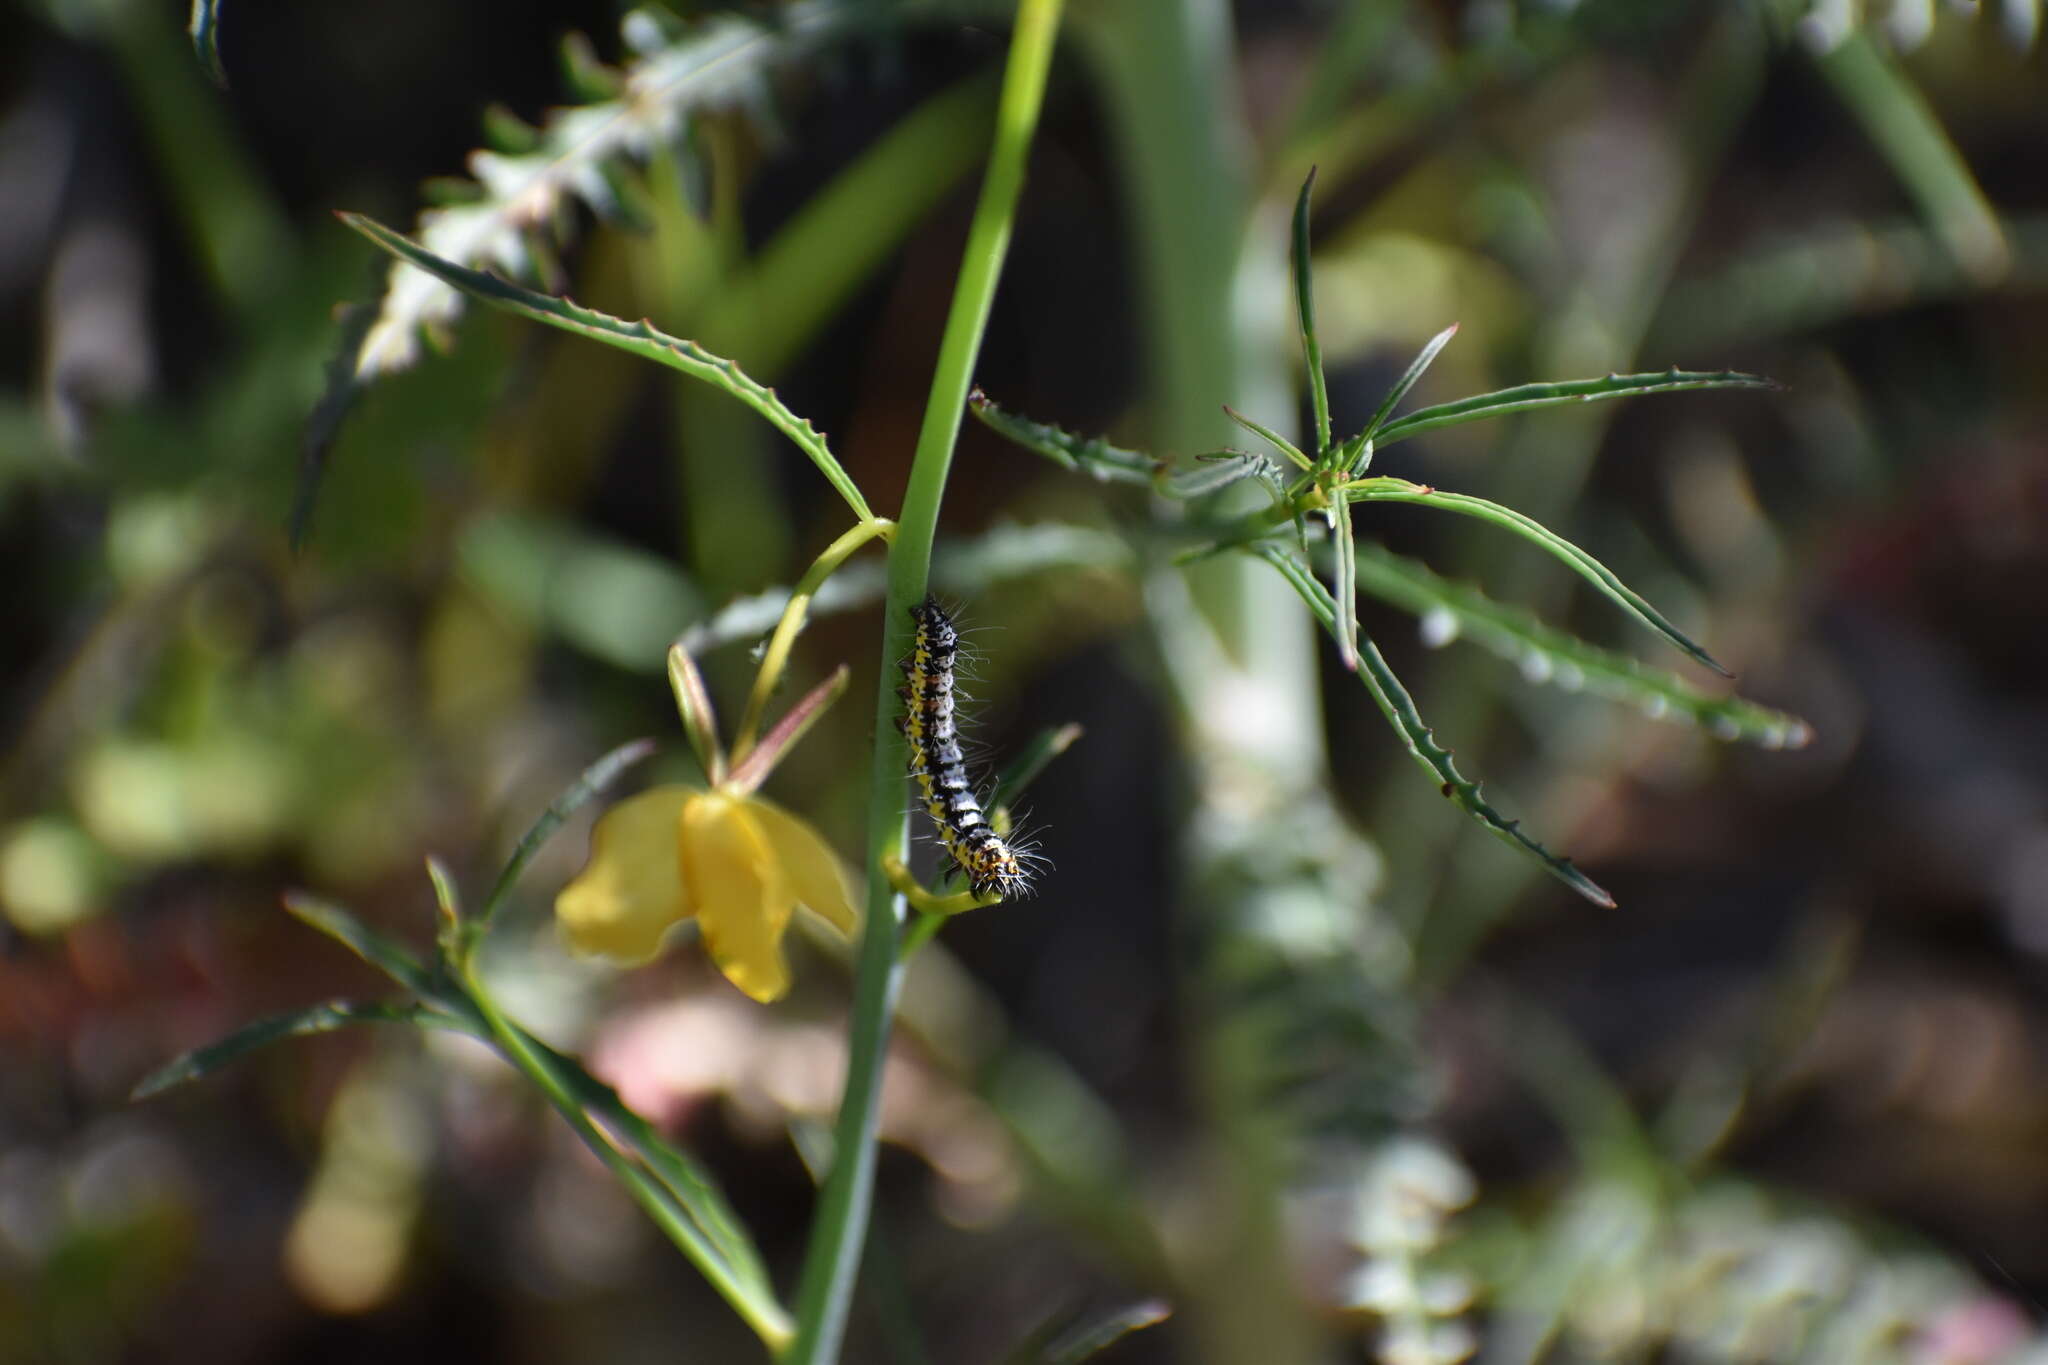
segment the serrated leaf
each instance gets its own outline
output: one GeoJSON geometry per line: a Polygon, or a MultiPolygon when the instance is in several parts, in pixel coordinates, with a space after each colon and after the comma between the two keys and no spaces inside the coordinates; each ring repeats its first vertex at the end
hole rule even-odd
{"type": "Polygon", "coordinates": [[[1119,447],[1101,438],[1084,438],[1055,425],[1036,422],[1005,410],[977,387],[968,396],[969,409],[982,423],[1008,439],[1047,458],[1067,469],[1085,473],[1099,481],[1152,485],[1162,462],[1153,457],[1119,447]]]}
{"type": "MultiPolygon", "coordinates": [[[[756,96],[764,71],[800,58],[859,18],[861,0],[801,0],[778,11],[772,23],[730,12],[713,15],[679,33],[664,32],[637,11],[621,25],[635,54],[616,74],[622,90],[616,99],[550,110],[537,129],[514,128],[500,121],[488,129],[495,151],[472,152],[469,169],[487,193],[480,203],[428,211],[419,218],[418,232],[428,251],[467,266],[503,263],[521,232],[567,220],[575,204],[602,184],[602,168],[638,163],[682,138],[696,112],[741,107],[756,96]]],[[[394,267],[373,328],[356,355],[355,378],[359,383],[412,366],[419,357],[418,336],[448,327],[460,310],[461,296],[431,278],[394,267]]]]}
{"type": "Polygon", "coordinates": [[[1602,378],[1571,381],[1531,383],[1419,409],[1382,427],[1375,438],[1377,448],[1429,431],[1533,409],[1650,394],[1721,388],[1775,389],[1781,387],[1767,378],[1733,371],[1709,372],[1682,371],[1674,367],[1664,372],[1606,376],[1602,378]]]}
{"type": "Polygon", "coordinates": [[[656,746],[652,739],[638,739],[615,748],[587,768],[573,785],[560,794],[522,836],[471,924],[472,936],[481,936],[531,859],[572,813],[611,784],[627,768],[654,753],[656,746]]]}
{"type": "Polygon", "coordinates": [[[1222,451],[1198,456],[1199,464],[1195,468],[1165,475],[1157,484],[1160,493],[1172,499],[1184,501],[1212,494],[1248,478],[1257,477],[1284,495],[1272,462],[1264,456],[1243,451],[1222,451]]]}
{"type": "Polygon", "coordinates": [[[1518,511],[1469,495],[1450,493],[1392,478],[1374,478],[1344,487],[1345,496],[1354,501],[1388,501],[1420,504],[1471,516],[1508,530],[1541,547],[1593,584],[1599,591],[1695,661],[1727,678],[1731,673],[1590,554],[1518,511]]]}
{"type": "Polygon", "coordinates": [[[507,280],[442,259],[385,226],[360,215],[342,213],[341,220],[395,256],[498,308],[601,342],[660,363],[717,387],[742,402],[791,439],[813,462],[861,521],[875,520],[862,495],[832,454],[823,435],[785,406],[773,391],[750,378],[731,360],[710,353],[691,341],[665,335],[646,320],[633,323],[522,287],[507,280]]]}
{"type": "Polygon", "coordinates": [[[1714,697],[1680,678],[1547,625],[1523,609],[1492,601],[1477,589],[1445,579],[1426,566],[1368,541],[1357,546],[1357,578],[1359,589],[1426,619],[1438,614],[1450,624],[1448,635],[1468,638],[1521,667],[1526,675],[1562,686],[1580,685],[1609,698],[1634,704],[1654,718],[1690,720],[1719,740],[1752,742],[1766,748],[1798,748],[1810,741],[1811,727],[1800,718],[1732,696],[1714,697]]]}
{"type": "MultiPolygon", "coordinates": [[[[1612,897],[1565,858],[1550,851],[1519,828],[1519,821],[1509,820],[1484,799],[1478,783],[1465,778],[1455,766],[1450,751],[1438,744],[1405,688],[1368,637],[1361,635],[1359,677],[1416,760],[1437,780],[1444,795],[1510,847],[1539,861],[1551,874],[1593,903],[1610,908],[1615,904],[1612,897]]],[[[1336,610],[1329,593],[1306,567],[1278,546],[1260,543],[1251,550],[1272,565],[1304,600],[1325,630],[1335,635],[1336,610]]]]}
{"type": "Polygon", "coordinates": [[[420,1005],[334,1001],[257,1020],[206,1046],[185,1053],[151,1073],[131,1091],[130,1100],[143,1100],[178,1085],[202,1078],[256,1050],[280,1040],[334,1031],[354,1024],[369,1022],[423,1023],[438,1027],[466,1028],[461,1022],[443,1012],[420,1005]]]}

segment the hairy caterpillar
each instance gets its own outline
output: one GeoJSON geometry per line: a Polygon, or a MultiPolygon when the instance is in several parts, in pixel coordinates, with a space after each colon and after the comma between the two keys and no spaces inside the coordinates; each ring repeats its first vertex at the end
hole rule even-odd
{"type": "Polygon", "coordinates": [[[900,726],[910,745],[909,770],[948,854],[976,894],[1012,898],[1030,892],[1029,854],[1018,851],[991,826],[968,779],[955,722],[954,671],[959,635],[950,617],[935,599],[929,597],[909,609],[916,626],[912,654],[900,663],[909,683],[899,692],[908,705],[900,726]]]}

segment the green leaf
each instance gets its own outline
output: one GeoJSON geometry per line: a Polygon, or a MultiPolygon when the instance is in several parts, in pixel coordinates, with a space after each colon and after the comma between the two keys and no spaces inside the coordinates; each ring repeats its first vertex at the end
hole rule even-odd
{"type": "Polygon", "coordinates": [[[228,84],[218,47],[222,0],[192,0],[188,29],[196,55],[207,75],[224,90],[228,84]]]}
{"type": "Polygon", "coordinates": [[[652,754],[657,746],[652,739],[639,739],[617,747],[586,769],[577,781],[556,798],[521,838],[471,924],[471,939],[480,938],[514,884],[538,850],[574,812],[618,778],[622,771],[652,754]]]}
{"type": "Polygon", "coordinates": [[[1358,645],[1359,628],[1356,612],[1356,552],[1355,535],[1349,505],[1340,504],[1333,509],[1330,523],[1336,548],[1333,590],[1335,617],[1333,624],[1342,661],[1348,671],[1357,672],[1360,660],[1358,645]]]}
{"type": "MultiPolygon", "coordinates": [[[[1412,755],[1437,780],[1444,795],[1456,803],[1496,837],[1513,848],[1540,861],[1551,874],[1597,905],[1612,908],[1613,898],[1564,857],[1554,854],[1521,830],[1519,821],[1509,820],[1484,799],[1479,784],[1465,778],[1454,765],[1450,751],[1438,744],[1410,696],[1369,637],[1360,637],[1361,678],[1384,715],[1402,737],[1412,755]]],[[[1252,548],[1284,577],[1308,605],[1326,631],[1335,635],[1336,610],[1329,593],[1301,561],[1269,542],[1252,548]]]]}
{"type": "Polygon", "coordinates": [[[1158,481],[1158,489],[1163,495],[1176,500],[1189,500],[1220,491],[1249,477],[1260,478],[1277,497],[1286,496],[1276,468],[1268,458],[1251,452],[1225,450],[1197,456],[1198,467],[1166,475],[1158,481]]]}
{"type": "Polygon", "coordinates": [[[1458,424],[1574,402],[1589,402],[1647,394],[1722,388],[1776,389],[1781,386],[1766,378],[1733,371],[1709,372],[1683,371],[1675,368],[1662,372],[1625,375],[1614,374],[1595,379],[1527,384],[1419,409],[1380,428],[1375,444],[1382,449],[1398,440],[1458,424]]]}
{"type": "Polygon", "coordinates": [[[1310,246],[1310,203],[1317,170],[1312,166],[1299,192],[1292,219],[1291,261],[1299,327],[1311,389],[1316,428],[1318,460],[1326,455],[1331,445],[1332,427],[1326,377],[1316,330],[1310,246]]]}
{"type": "Polygon", "coordinates": [[[1732,696],[1716,697],[1669,673],[1548,626],[1523,609],[1498,603],[1474,588],[1441,577],[1426,566],[1368,541],[1357,547],[1357,579],[1360,590],[1425,618],[1449,622],[1448,634],[1470,639],[1521,667],[1524,674],[1568,688],[1576,686],[1635,705],[1653,717],[1691,720],[1718,740],[1753,742],[1765,748],[1798,748],[1810,741],[1811,727],[1800,718],[1732,696]]]}
{"type": "Polygon", "coordinates": [[[1394,409],[1418,381],[1437,356],[1459,330],[1459,324],[1454,323],[1437,334],[1425,345],[1386,396],[1357,440],[1365,461],[1369,463],[1369,456],[1363,453],[1376,449],[1375,438],[1394,409]]]}
{"type": "Polygon", "coordinates": [[[977,387],[968,396],[969,411],[992,430],[1066,468],[1087,474],[1099,481],[1150,485],[1154,483],[1164,462],[1147,455],[1119,447],[1101,439],[1083,438],[1054,425],[1035,422],[1004,410],[977,387]]]}
{"type": "Polygon", "coordinates": [[[1487,500],[1461,494],[1448,493],[1399,479],[1377,478],[1346,486],[1343,491],[1349,500],[1406,502],[1436,507],[1481,519],[1530,540],[1573,569],[1609,598],[1697,662],[1727,678],[1733,675],[1594,557],[1525,515],[1487,500]]]}
{"type": "Polygon", "coordinates": [[[1227,404],[1222,409],[1231,420],[1275,447],[1299,468],[1306,471],[1314,467],[1313,462],[1293,443],[1275,431],[1238,412],[1227,404]]]}
{"type": "Polygon", "coordinates": [[[663,334],[646,320],[630,323],[441,258],[385,226],[361,215],[342,213],[341,220],[396,257],[493,306],[589,338],[670,367],[722,390],[746,405],[791,439],[811,460],[862,521],[875,519],[862,495],[831,452],[824,436],[785,406],[773,391],[747,376],[733,361],[710,353],[693,342],[663,334]]]}
{"type": "Polygon", "coordinates": [[[764,1264],[744,1226],[711,1177],[693,1158],[667,1141],[653,1125],[626,1105],[614,1088],[592,1076],[576,1059],[555,1049],[518,1026],[508,1024],[527,1048],[547,1067],[566,1092],[589,1113],[601,1118],[611,1133],[631,1151],[683,1215],[739,1279],[772,1302],[774,1293],[764,1264]]]}
{"type": "Polygon", "coordinates": [[[357,1023],[374,1022],[416,1023],[455,1028],[465,1027],[449,1015],[418,1004],[405,1005],[336,1001],[258,1019],[212,1044],[185,1053],[151,1073],[131,1091],[130,1100],[142,1100],[173,1087],[202,1078],[253,1051],[283,1039],[334,1031],[357,1023]]]}
{"type": "Polygon", "coordinates": [[[286,893],[283,899],[286,909],[301,921],[337,940],[424,1001],[438,1002],[447,994],[448,985],[402,945],[366,925],[345,909],[307,893],[295,891],[286,893]]]}

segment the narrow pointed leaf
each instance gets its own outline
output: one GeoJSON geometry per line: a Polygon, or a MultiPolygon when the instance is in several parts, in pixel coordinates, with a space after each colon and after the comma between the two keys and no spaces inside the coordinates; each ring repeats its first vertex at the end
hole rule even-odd
{"type": "Polygon", "coordinates": [[[597,1158],[611,1170],[664,1233],[774,1351],[787,1343],[795,1328],[787,1309],[777,1300],[737,1222],[708,1180],[692,1184],[700,1174],[684,1154],[668,1148],[669,1161],[664,1166],[643,1153],[641,1140],[654,1138],[608,1087],[597,1081],[572,1059],[546,1045],[496,1011],[481,994],[475,1001],[495,1047],[534,1082],[597,1158]]]}
{"type": "Polygon", "coordinates": [[[1314,467],[1313,462],[1294,444],[1273,430],[1238,412],[1226,404],[1222,409],[1230,419],[1275,447],[1299,468],[1306,471],[1314,467]]]}
{"type": "Polygon", "coordinates": [[[364,924],[347,910],[307,893],[295,891],[284,894],[284,907],[297,918],[339,942],[424,1000],[436,1000],[445,990],[445,984],[403,945],[364,924]]]}
{"type": "Polygon", "coordinates": [[[1222,451],[1196,457],[1201,463],[1195,468],[1167,475],[1158,481],[1158,489],[1164,496],[1177,500],[1190,500],[1213,493],[1250,477],[1265,479],[1276,492],[1280,490],[1272,461],[1255,453],[1236,451],[1222,451]]]}
{"type": "Polygon", "coordinates": [[[638,1158],[696,1230],[737,1277],[772,1299],[766,1266],[743,1225],[712,1177],[689,1154],[669,1143],[655,1127],[625,1104],[614,1088],[590,1074],[576,1058],[555,1049],[520,1028],[519,1037],[585,1110],[601,1119],[612,1134],[638,1158]]]}
{"type": "Polygon", "coordinates": [[[1034,1332],[1006,1357],[1007,1365],[1079,1365],[1132,1333],[1164,1321],[1171,1316],[1171,1307],[1164,1301],[1151,1298],[1103,1312],[1057,1315],[1034,1332]]]}
{"type": "Polygon", "coordinates": [[[654,753],[656,746],[652,739],[639,739],[617,747],[586,769],[577,781],[556,798],[521,838],[495,882],[472,923],[472,936],[481,936],[531,859],[569,816],[612,783],[626,769],[654,753]]]}
{"type": "MultiPolygon", "coordinates": [[[[1448,750],[1438,744],[1410,696],[1369,638],[1361,637],[1360,658],[1363,665],[1358,674],[1382,712],[1404,740],[1412,756],[1436,779],[1443,793],[1500,840],[1524,854],[1536,858],[1554,876],[1594,903],[1610,909],[1615,903],[1610,895],[1564,857],[1554,854],[1521,830],[1519,822],[1507,819],[1484,798],[1478,783],[1466,779],[1457,769],[1448,750]]],[[[1273,544],[1260,544],[1254,549],[1294,587],[1326,630],[1334,635],[1336,612],[1329,593],[1304,565],[1273,544]]]]}
{"type": "Polygon", "coordinates": [[[1317,171],[1312,166],[1299,192],[1292,222],[1291,259],[1299,325],[1311,391],[1316,429],[1316,453],[1319,460],[1325,456],[1331,446],[1332,428],[1327,383],[1316,328],[1310,247],[1310,204],[1317,171]]]}
{"type": "Polygon", "coordinates": [[[756,791],[787,752],[846,689],[850,678],[850,669],[842,663],[834,673],[791,708],[732,769],[725,784],[728,789],[746,792],[756,791]]]}
{"type": "Polygon", "coordinates": [[[863,496],[831,452],[823,435],[784,405],[774,392],[746,375],[733,361],[710,353],[692,341],[668,336],[643,320],[634,324],[518,285],[494,275],[477,271],[436,256],[397,232],[364,216],[343,212],[342,221],[397,258],[435,276],[468,295],[505,310],[650,359],[715,386],[742,402],[791,439],[811,460],[862,521],[875,519],[863,496]]]}
{"type": "Polygon", "coordinates": [[[185,1053],[148,1075],[131,1093],[131,1100],[142,1100],[178,1085],[201,1078],[256,1050],[283,1039],[335,1031],[353,1024],[371,1022],[422,1023],[448,1027],[461,1027],[450,1015],[420,1005],[336,1001],[258,1019],[212,1044],[185,1053]]]}
{"type": "Polygon", "coordinates": [[[1698,663],[1726,677],[1734,676],[1658,611],[1590,554],[1521,513],[1478,497],[1441,491],[1397,479],[1381,478],[1346,487],[1346,496],[1355,501],[1386,501],[1415,503],[1471,516],[1511,531],[1540,546],[1590,582],[1607,597],[1698,663]]]}
{"type": "Polygon", "coordinates": [[[353,364],[378,312],[373,302],[359,301],[342,310],[335,343],[326,364],[322,396],[309,415],[301,434],[299,464],[288,526],[289,542],[294,551],[302,549],[311,525],[318,494],[340,425],[363,389],[353,364]]]}
{"type": "Polygon", "coordinates": [[[1054,425],[1035,422],[1003,409],[978,388],[969,393],[969,410],[984,424],[1014,442],[1040,454],[1067,469],[1085,473],[1100,481],[1150,485],[1155,481],[1163,462],[1140,452],[1125,449],[1098,438],[1084,438],[1054,425]]]}
{"type": "Polygon", "coordinates": [[[1421,350],[1386,396],[1361,434],[1361,440],[1370,443],[1386,422],[1394,409],[1419,380],[1437,356],[1456,334],[1460,324],[1453,323],[1433,337],[1421,350]]]}
{"type": "Polygon", "coordinates": [[[1359,628],[1356,613],[1356,551],[1354,529],[1348,505],[1341,504],[1333,510],[1331,523],[1336,549],[1336,561],[1333,579],[1333,593],[1335,613],[1334,628],[1341,658],[1348,671],[1357,672],[1360,660],[1358,645],[1359,628]]]}
{"type": "Polygon", "coordinates": [[[1711,372],[1683,371],[1675,368],[1665,371],[1571,381],[1528,384],[1419,409],[1403,417],[1389,421],[1376,434],[1376,445],[1382,449],[1398,440],[1471,421],[1577,402],[1590,402],[1649,394],[1720,388],[1777,389],[1780,385],[1763,377],[1731,371],[1711,372]]]}
{"type": "Polygon", "coordinates": [[[1636,706],[1656,719],[1690,720],[1718,740],[1751,742],[1766,748],[1798,748],[1810,741],[1812,731],[1806,720],[1732,696],[1713,696],[1676,675],[1548,626],[1523,609],[1496,602],[1473,587],[1448,580],[1422,564],[1367,541],[1357,546],[1357,577],[1360,590],[1430,620],[1433,616],[1443,623],[1439,639],[1467,638],[1519,666],[1527,676],[1569,688],[1578,687],[1636,706]]]}

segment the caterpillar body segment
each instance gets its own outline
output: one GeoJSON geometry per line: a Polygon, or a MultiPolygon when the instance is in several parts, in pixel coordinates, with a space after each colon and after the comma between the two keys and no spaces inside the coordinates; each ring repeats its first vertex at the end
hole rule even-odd
{"type": "Polygon", "coordinates": [[[907,712],[899,724],[910,745],[909,771],[945,848],[977,896],[1017,897],[1030,891],[1029,855],[1018,850],[992,826],[968,777],[956,722],[955,668],[960,636],[950,617],[934,598],[929,597],[909,609],[916,627],[912,652],[901,664],[908,683],[900,690],[907,712]]]}

